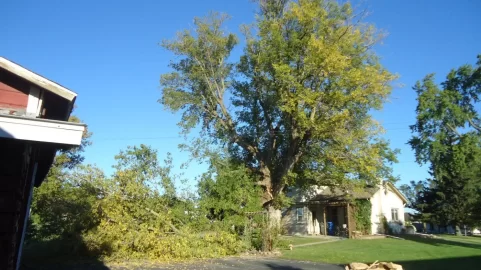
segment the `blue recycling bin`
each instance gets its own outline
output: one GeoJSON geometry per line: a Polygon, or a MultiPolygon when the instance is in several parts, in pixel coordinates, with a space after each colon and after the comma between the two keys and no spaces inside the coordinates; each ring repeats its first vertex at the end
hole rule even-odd
{"type": "Polygon", "coordinates": [[[327,222],[327,227],[328,235],[334,235],[335,231],[334,233],[334,223],[332,222],[327,222]]]}

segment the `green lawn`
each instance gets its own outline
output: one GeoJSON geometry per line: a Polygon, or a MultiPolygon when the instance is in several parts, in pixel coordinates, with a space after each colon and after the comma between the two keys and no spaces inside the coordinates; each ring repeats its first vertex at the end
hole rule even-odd
{"type": "Polygon", "coordinates": [[[481,239],[470,237],[463,237],[447,236],[442,239],[426,239],[412,236],[404,240],[391,239],[357,240],[343,240],[331,243],[296,248],[291,251],[288,250],[283,252],[283,257],[289,259],[313,261],[317,261],[338,264],[347,264],[351,262],[361,262],[370,263],[378,260],[399,263],[407,270],[436,269],[481,269],[481,239]]]}
{"type": "Polygon", "coordinates": [[[326,241],[329,239],[326,239],[318,237],[306,237],[288,236],[282,236],[282,238],[280,238],[288,244],[296,245],[311,243],[318,242],[326,241]]]}
{"type": "Polygon", "coordinates": [[[441,237],[446,240],[453,241],[461,242],[466,243],[481,244],[481,237],[465,236],[444,235],[443,235],[441,237]]]}

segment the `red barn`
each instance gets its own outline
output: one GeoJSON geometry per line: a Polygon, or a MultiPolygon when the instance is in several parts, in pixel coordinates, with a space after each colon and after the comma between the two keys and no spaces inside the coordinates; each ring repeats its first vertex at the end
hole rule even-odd
{"type": "Polygon", "coordinates": [[[62,148],[75,146],[79,145],[85,128],[83,124],[71,123],[67,122],[73,107],[77,94],[64,87],[0,56],[0,269],[18,269],[32,194],[33,186],[39,186],[47,174],[57,151],[62,148]]]}

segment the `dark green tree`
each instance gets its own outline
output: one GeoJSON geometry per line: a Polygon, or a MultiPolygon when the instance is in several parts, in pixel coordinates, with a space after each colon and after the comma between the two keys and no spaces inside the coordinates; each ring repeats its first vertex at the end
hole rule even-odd
{"type": "Polygon", "coordinates": [[[413,183],[411,190],[415,195],[411,203],[413,207],[423,213],[425,217],[445,225],[475,224],[479,222],[479,210],[481,186],[481,149],[480,118],[476,106],[479,102],[479,96],[481,92],[481,58],[478,57],[477,66],[465,65],[451,71],[439,87],[435,82],[432,74],[425,77],[422,82],[418,82],[414,88],[418,96],[417,121],[411,128],[414,135],[409,143],[415,152],[417,163],[422,164],[429,164],[431,177],[423,183],[413,183]]]}

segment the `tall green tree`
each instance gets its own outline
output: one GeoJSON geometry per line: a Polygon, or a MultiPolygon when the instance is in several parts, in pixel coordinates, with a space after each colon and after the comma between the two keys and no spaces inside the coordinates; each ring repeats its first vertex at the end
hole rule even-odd
{"type": "Polygon", "coordinates": [[[417,121],[411,128],[414,135],[409,143],[415,152],[417,163],[422,164],[429,164],[431,177],[420,188],[417,182],[418,191],[413,204],[416,209],[422,212],[436,222],[447,225],[474,224],[480,221],[479,209],[481,201],[481,149],[480,118],[479,113],[476,109],[481,91],[481,59],[478,55],[477,65],[465,65],[451,71],[447,76],[446,80],[439,85],[435,84],[434,74],[427,75],[423,81],[417,83],[414,88],[418,96],[417,121]]]}
{"type": "Polygon", "coordinates": [[[177,59],[170,64],[172,72],[161,75],[162,96],[159,102],[173,112],[182,111],[182,119],[179,124],[185,133],[200,125],[201,135],[215,143],[227,145],[233,158],[246,166],[252,173],[257,184],[262,187],[262,204],[267,207],[280,207],[286,187],[303,183],[341,185],[350,183],[354,180],[376,181],[390,173],[384,165],[386,158],[392,160],[393,154],[378,137],[380,129],[368,112],[374,109],[379,109],[391,92],[390,82],[396,77],[382,66],[372,48],[381,38],[381,34],[355,14],[349,4],[340,4],[327,0],[301,0],[297,1],[276,0],[272,1],[259,1],[259,13],[254,27],[243,27],[245,34],[244,52],[238,61],[232,62],[231,52],[238,43],[238,38],[223,27],[228,16],[215,14],[203,19],[195,18],[195,30],[179,32],[176,39],[163,42],[163,47],[173,52],[177,59]]]}

